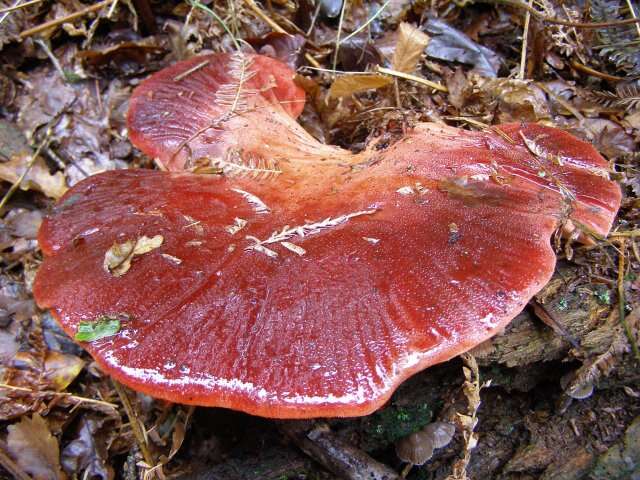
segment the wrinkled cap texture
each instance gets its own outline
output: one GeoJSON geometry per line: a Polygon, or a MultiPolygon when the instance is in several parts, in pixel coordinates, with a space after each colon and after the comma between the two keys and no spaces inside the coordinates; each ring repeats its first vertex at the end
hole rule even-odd
{"type": "Polygon", "coordinates": [[[303,92],[293,83],[293,71],[267,57],[218,55],[184,61],[150,77],[134,92],[129,117],[130,136],[136,145],[170,171],[133,170],[107,172],[84,180],[65,195],[40,230],[39,239],[45,258],[33,289],[40,307],[50,308],[64,329],[73,337],[80,322],[90,322],[107,314],[125,317],[118,333],[83,345],[106,371],[131,388],[175,402],[225,407],[273,418],[365,415],[382,406],[402,380],[428,366],[453,358],[499,332],[549,280],[556,261],[549,239],[555,230],[566,224],[605,236],[620,204],[620,188],[608,178],[606,161],[589,145],[557,129],[534,124],[507,124],[479,133],[428,123],[416,125],[394,144],[373,146],[358,155],[318,143],[294,121],[302,108],[303,92]],[[160,237],[162,242],[132,258],[127,271],[117,277],[105,267],[105,256],[114,244],[160,237]],[[215,173],[206,175],[187,172],[194,165],[208,165],[215,173]]]}

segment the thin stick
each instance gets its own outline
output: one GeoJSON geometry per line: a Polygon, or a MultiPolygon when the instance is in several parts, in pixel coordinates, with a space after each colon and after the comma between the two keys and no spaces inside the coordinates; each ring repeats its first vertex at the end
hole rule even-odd
{"type": "Polygon", "coordinates": [[[640,351],[637,344],[630,327],[626,319],[626,314],[625,310],[626,302],[624,288],[625,257],[626,251],[626,240],[622,238],[619,242],[621,252],[619,254],[617,286],[618,294],[618,304],[620,321],[622,324],[626,335],[631,347],[631,349],[637,361],[640,361],[640,351]]]}
{"type": "MultiPolygon", "coordinates": [[[[9,15],[12,12],[7,12],[3,14],[2,15],[0,18],[0,24],[2,24],[9,15]]],[[[19,7],[20,3],[21,0],[16,0],[12,6],[9,8],[19,7]]]]}
{"type": "Polygon", "coordinates": [[[11,6],[0,9],[0,14],[8,13],[24,8],[37,4],[43,1],[44,0],[31,0],[24,3],[11,6]]]}
{"type": "Polygon", "coordinates": [[[116,380],[111,380],[122,403],[130,423],[133,432],[142,453],[145,463],[152,469],[155,463],[148,448],[144,433],[141,428],[137,417],[135,413],[125,390],[116,380]]]}
{"type": "Polygon", "coordinates": [[[35,39],[35,43],[39,45],[53,64],[54,68],[58,73],[64,82],[67,83],[67,78],[65,73],[61,65],[58,60],[42,38],[35,39]]]}
{"type": "Polygon", "coordinates": [[[312,65],[317,68],[318,68],[321,66],[319,62],[312,56],[307,52],[304,56],[307,61],[312,65]]]}
{"type": "MultiPolygon", "coordinates": [[[[518,76],[518,79],[523,80],[525,79],[527,48],[530,21],[531,13],[528,9],[525,15],[525,20],[523,32],[522,48],[521,53],[520,68],[518,76]]],[[[532,9],[533,0],[529,0],[529,5],[532,9]]]]}
{"type": "MultiPolygon", "coordinates": [[[[627,5],[630,11],[631,15],[633,19],[637,19],[638,18],[635,11],[634,7],[631,1],[632,0],[626,0],[627,5]]],[[[639,38],[640,36],[640,24],[636,23],[636,30],[638,34],[639,38]]]]}
{"type": "Polygon", "coordinates": [[[546,94],[557,102],[568,111],[576,117],[579,121],[580,126],[584,127],[592,136],[594,139],[597,135],[589,126],[585,124],[585,117],[574,107],[568,102],[561,97],[557,95],[551,90],[542,83],[536,82],[536,86],[543,90],[546,94]]]}
{"type": "Polygon", "coordinates": [[[640,236],[640,229],[634,229],[636,230],[622,231],[614,232],[610,233],[609,237],[631,237],[640,236]]]}
{"type": "Polygon", "coordinates": [[[66,16],[54,19],[34,27],[21,32],[19,36],[22,39],[41,32],[64,23],[67,23],[82,17],[90,13],[97,11],[110,4],[113,0],[104,0],[102,1],[66,16]]]}
{"type": "Polygon", "coordinates": [[[389,4],[390,4],[391,0],[387,0],[363,25],[359,27],[353,32],[343,39],[337,42],[340,44],[344,43],[356,35],[364,29],[380,15],[389,4]]]}
{"type": "Polygon", "coordinates": [[[107,402],[79,396],[73,395],[67,392],[43,391],[36,391],[29,388],[15,386],[4,383],[0,383],[0,389],[5,389],[41,395],[59,397],[67,398],[79,403],[90,403],[105,406],[110,408],[117,409],[117,405],[107,402]]]}
{"type": "Polygon", "coordinates": [[[624,78],[604,73],[591,68],[584,65],[574,60],[571,63],[571,67],[574,69],[592,76],[613,82],[618,82],[624,80],[624,78]]]}
{"type": "Polygon", "coordinates": [[[322,3],[321,2],[317,2],[317,6],[315,10],[314,14],[312,18],[311,24],[305,35],[306,37],[310,36],[316,24],[317,19],[319,15],[320,9],[322,5],[322,3]]]}
{"type": "Polygon", "coordinates": [[[45,137],[38,146],[36,150],[32,155],[25,167],[25,169],[18,179],[10,188],[6,193],[0,202],[0,211],[2,210],[9,200],[17,190],[39,157],[41,151],[48,142],[50,135],[50,127],[49,127],[45,136],[45,137]]]}
{"type": "Polygon", "coordinates": [[[185,78],[191,74],[199,70],[209,64],[209,60],[204,60],[193,67],[184,72],[180,74],[175,76],[173,79],[174,82],[178,82],[185,78]]]}
{"type": "Polygon", "coordinates": [[[279,33],[289,33],[272,19],[258,7],[254,0],[244,0],[245,4],[249,7],[252,12],[266,23],[275,31],[279,33]]]}
{"type": "Polygon", "coordinates": [[[401,78],[421,84],[429,87],[433,89],[444,93],[448,93],[448,88],[439,83],[428,80],[418,76],[382,67],[378,66],[376,70],[380,73],[389,75],[401,78]]]}
{"type": "Polygon", "coordinates": [[[333,62],[332,64],[333,70],[336,70],[337,63],[339,50],[340,46],[340,39],[342,31],[343,26],[344,16],[346,11],[348,0],[343,0],[342,7],[339,19],[338,29],[336,38],[333,58],[333,62]]]}

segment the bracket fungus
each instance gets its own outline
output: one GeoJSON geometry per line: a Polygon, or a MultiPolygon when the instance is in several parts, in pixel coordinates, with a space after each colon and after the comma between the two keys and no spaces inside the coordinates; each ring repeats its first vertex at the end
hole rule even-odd
{"type": "Polygon", "coordinates": [[[117,333],[83,345],[107,373],[134,389],[175,402],[226,407],[272,418],[366,415],[383,405],[402,381],[418,371],[461,354],[500,331],[548,281],[556,265],[550,237],[566,224],[597,235],[607,235],[621,200],[620,188],[608,178],[606,162],[591,145],[557,129],[535,124],[506,124],[479,133],[429,123],[417,124],[391,145],[372,144],[359,155],[317,142],[294,120],[303,108],[304,93],[293,81],[293,72],[275,60],[256,55],[216,54],[184,61],[151,76],[132,95],[129,117],[130,138],[142,151],[156,158],[166,171],[137,170],[111,171],[91,177],[71,188],[41,227],[39,239],[45,258],[33,287],[39,306],[51,309],[65,330],[73,336],[81,324],[112,316],[123,319],[117,333]],[[109,251],[159,236],[163,239],[136,255],[124,255],[127,269],[104,268],[109,251]]]}

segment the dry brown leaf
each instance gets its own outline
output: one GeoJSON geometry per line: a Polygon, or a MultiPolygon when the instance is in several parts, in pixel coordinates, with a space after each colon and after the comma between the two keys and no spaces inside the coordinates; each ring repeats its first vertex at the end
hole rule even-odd
{"type": "Polygon", "coordinates": [[[53,351],[49,351],[45,359],[45,376],[56,391],[64,391],[75,379],[80,373],[84,367],[85,363],[82,359],[74,355],[53,351]]]}
{"type": "Polygon", "coordinates": [[[59,448],[57,439],[52,435],[45,420],[36,413],[30,418],[24,415],[20,422],[8,427],[7,444],[8,450],[19,466],[35,480],[54,480],[65,479],[66,475],[62,471],[59,459],[59,448]]]}
{"type": "Polygon", "coordinates": [[[409,73],[414,71],[423,51],[426,47],[429,41],[429,36],[417,28],[407,23],[402,22],[398,29],[398,36],[392,60],[392,69],[399,71],[409,73]]]}
{"type": "MultiPolygon", "coordinates": [[[[65,178],[61,172],[57,172],[52,175],[42,159],[38,158],[21,184],[21,189],[26,190],[34,189],[43,193],[49,197],[57,199],[61,197],[67,189],[65,178]]],[[[31,158],[31,154],[27,152],[15,155],[8,162],[0,162],[0,179],[13,183],[17,182],[19,178],[22,174],[31,158]]]]}
{"type": "Polygon", "coordinates": [[[13,359],[14,364],[19,365],[21,370],[30,369],[38,375],[43,374],[47,384],[47,388],[52,388],[58,391],[62,391],[66,389],[68,385],[74,381],[83,368],[85,363],[82,359],[74,355],[64,353],[50,350],[46,352],[43,365],[39,356],[33,354],[33,352],[24,351],[16,353],[13,359]]]}
{"type": "Polygon", "coordinates": [[[365,74],[363,75],[344,75],[336,79],[331,86],[328,94],[329,98],[337,98],[365,91],[367,90],[380,88],[388,85],[393,82],[392,77],[384,76],[377,74],[365,74]]]}

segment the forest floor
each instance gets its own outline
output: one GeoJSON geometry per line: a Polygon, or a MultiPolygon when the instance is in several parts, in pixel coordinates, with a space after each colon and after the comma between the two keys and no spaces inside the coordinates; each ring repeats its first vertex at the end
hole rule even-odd
{"type": "Polygon", "coordinates": [[[338,0],[232,0],[212,3],[136,0],[109,0],[91,4],[76,0],[0,1],[0,242],[2,246],[0,294],[0,477],[27,479],[99,478],[270,479],[360,478],[378,462],[410,479],[598,480],[640,478],[640,369],[631,344],[637,346],[640,318],[640,24],[632,22],[640,12],[639,3],[629,0],[530,0],[342,2],[338,0]],[[508,328],[467,355],[425,370],[404,383],[382,409],[366,417],[292,425],[222,409],[190,407],[159,401],[126,389],[118,390],[87,354],[61,331],[49,312],[37,309],[32,294],[33,278],[43,258],[35,238],[41,221],[66,189],[93,173],[116,168],[154,168],[154,162],[137,151],[127,138],[125,117],[131,90],[152,72],[199,53],[231,50],[234,39],[243,39],[259,52],[278,57],[295,69],[309,99],[300,123],[319,140],[360,151],[368,140],[424,120],[475,130],[506,122],[539,122],[564,129],[594,145],[608,161],[623,191],[623,202],[611,235],[587,245],[557,242],[558,265],[553,279],[508,328]],[[460,424],[460,413],[477,417],[474,440],[462,429],[425,464],[408,470],[395,453],[395,442],[435,421],[460,424]],[[297,432],[312,429],[330,432],[334,452],[313,452],[297,432]],[[360,463],[347,474],[334,465],[340,455],[356,455],[360,463]],[[414,79],[380,75],[375,66],[413,75],[414,79]],[[406,34],[418,29],[428,36],[427,48],[418,36],[406,34]],[[132,420],[142,427],[142,439],[132,427],[132,420]],[[370,76],[333,72],[371,72],[370,76]]]}

